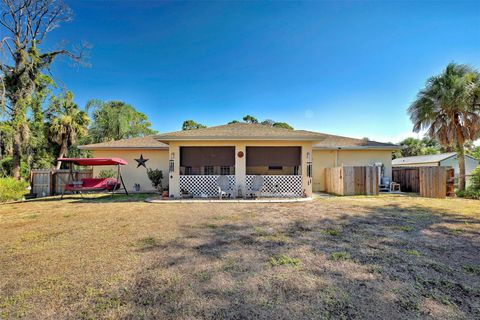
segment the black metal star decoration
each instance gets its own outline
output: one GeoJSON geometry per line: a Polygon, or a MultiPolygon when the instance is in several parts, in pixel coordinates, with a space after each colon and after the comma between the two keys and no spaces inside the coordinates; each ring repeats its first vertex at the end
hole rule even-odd
{"type": "Polygon", "coordinates": [[[150,159],[145,159],[144,160],[143,155],[142,153],[139,159],[134,159],[138,164],[137,163],[137,167],[138,169],[141,165],[142,166],[146,168],[146,164],[145,163],[150,159]]]}

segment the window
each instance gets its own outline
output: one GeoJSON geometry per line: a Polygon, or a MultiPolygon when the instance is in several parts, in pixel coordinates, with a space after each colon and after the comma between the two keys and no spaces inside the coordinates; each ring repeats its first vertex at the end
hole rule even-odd
{"type": "Polygon", "coordinates": [[[228,166],[221,166],[220,169],[220,175],[230,175],[230,167],[228,166]]]}
{"type": "Polygon", "coordinates": [[[192,167],[190,166],[186,166],[185,169],[185,175],[192,175],[192,167]]]}
{"type": "Polygon", "coordinates": [[[293,174],[295,175],[299,175],[299,166],[294,166],[293,170],[293,174]]]}
{"type": "Polygon", "coordinates": [[[283,166],[274,166],[270,165],[269,167],[268,165],[268,170],[283,170],[283,166]]]}
{"type": "Polygon", "coordinates": [[[312,164],[313,163],[309,162],[307,164],[307,175],[310,179],[313,175],[313,171],[312,164]]]}
{"type": "Polygon", "coordinates": [[[169,172],[174,172],[174,160],[170,160],[169,163],[169,172]]]}
{"type": "Polygon", "coordinates": [[[204,169],[204,175],[214,175],[214,167],[212,166],[205,166],[204,169]]]}

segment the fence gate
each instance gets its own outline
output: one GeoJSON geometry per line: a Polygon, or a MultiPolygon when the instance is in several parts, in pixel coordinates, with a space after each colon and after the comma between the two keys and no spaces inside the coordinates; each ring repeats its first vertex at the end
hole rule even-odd
{"type": "Polygon", "coordinates": [[[450,167],[438,166],[430,166],[426,167],[396,167],[392,168],[392,180],[400,184],[402,191],[419,193],[421,197],[440,198],[444,198],[447,196],[451,197],[454,196],[454,169],[450,167]]]}
{"type": "Polygon", "coordinates": [[[392,167],[392,181],[400,184],[402,192],[412,192],[419,193],[420,191],[419,171],[419,167],[392,167]]]}
{"type": "Polygon", "coordinates": [[[454,183],[453,172],[453,168],[447,167],[437,166],[439,167],[420,167],[419,170],[420,192],[420,196],[424,197],[437,198],[444,198],[448,195],[449,196],[453,196],[454,183]]]}
{"type": "Polygon", "coordinates": [[[378,180],[378,167],[374,166],[343,166],[341,167],[337,167],[325,168],[325,181],[326,191],[329,193],[333,193],[339,195],[378,195],[379,191],[378,180]]]}
{"type": "Polygon", "coordinates": [[[32,193],[37,195],[37,197],[41,197],[50,196],[52,193],[51,185],[52,187],[52,170],[31,170],[31,181],[32,193]]]}

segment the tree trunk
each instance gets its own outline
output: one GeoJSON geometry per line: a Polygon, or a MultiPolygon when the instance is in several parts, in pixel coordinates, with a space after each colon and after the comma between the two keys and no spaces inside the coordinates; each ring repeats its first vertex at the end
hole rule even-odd
{"type": "MultiPolygon", "coordinates": [[[[59,154],[59,158],[66,156],[67,150],[67,146],[68,142],[66,137],[65,136],[62,140],[62,144],[61,145],[59,154]]],[[[59,170],[61,166],[61,161],[57,161],[56,169],[59,170]]]]}
{"type": "Polygon", "coordinates": [[[6,139],[5,135],[1,132],[0,133],[0,160],[3,159],[3,158],[6,153],[6,139]]]}
{"type": "Polygon", "coordinates": [[[458,188],[460,191],[465,190],[466,186],[466,179],[465,160],[465,155],[464,146],[459,144],[458,149],[458,154],[459,174],[459,179],[458,188]]]}
{"type": "Polygon", "coordinates": [[[465,171],[465,140],[461,129],[460,118],[459,114],[456,114],[454,118],[457,134],[456,140],[457,140],[458,155],[457,155],[459,167],[459,177],[458,190],[461,191],[465,190],[466,185],[465,176],[466,172],[465,171]]]}
{"type": "Polygon", "coordinates": [[[18,49],[19,45],[19,39],[17,38],[15,42],[16,51],[15,58],[15,67],[12,78],[16,80],[15,85],[11,94],[11,106],[13,110],[12,113],[12,124],[14,132],[13,134],[12,149],[12,176],[16,179],[21,179],[21,169],[22,147],[22,126],[26,121],[26,105],[25,100],[28,96],[28,88],[25,84],[22,76],[25,71],[25,52],[18,49]]]}
{"type": "Polygon", "coordinates": [[[15,130],[13,138],[13,142],[12,163],[12,174],[13,178],[20,180],[21,178],[21,174],[20,170],[21,164],[21,142],[22,144],[21,137],[21,128],[19,127],[15,127],[15,130]]]}

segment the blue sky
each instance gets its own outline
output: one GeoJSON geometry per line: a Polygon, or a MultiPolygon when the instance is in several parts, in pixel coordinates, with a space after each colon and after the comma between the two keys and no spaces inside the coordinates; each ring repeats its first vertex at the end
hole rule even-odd
{"type": "Polygon", "coordinates": [[[123,100],[148,115],[155,129],[163,132],[179,130],[184,119],[192,119],[207,125],[218,125],[251,114],[260,119],[266,118],[288,122],[296,128],[349,136],[396,142],[412,133],[406,109],[429,76],[439,73],[450,62],[468,63],[480,69],[480,2],[435,2],[431,1],[407,2],[193,2],[121,1],[67,1],[75,13],[74,20],[53,31],[45,45],[53,49],[65,38],[72,44],[88,41],[92,46],[88,68],[73,66],[66,60],[56,62],[51,71],[58,84],[73,91],[81,107],[91,98],[123,100]]]}

